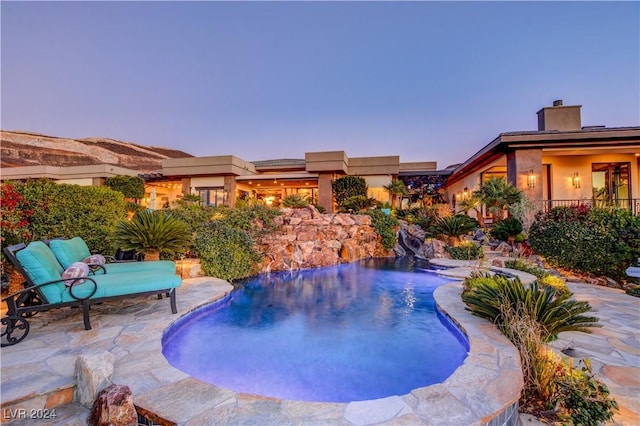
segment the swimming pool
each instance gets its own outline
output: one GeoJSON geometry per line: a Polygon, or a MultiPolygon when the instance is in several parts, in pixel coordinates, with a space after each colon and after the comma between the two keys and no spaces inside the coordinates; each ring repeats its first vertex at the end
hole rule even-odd
{"type": "Polygon", "coordinates": [[[171,365],[203,381],[237,391],[285,399],[325,402],[344,402],[366,400],[405,394],[416,388],[442,382],[464,361],[469,348],[466,338],[445,318],[438,313],[432,295],[436,287],[452,281],[436,276],[419,262],[374,259],[339,266],[289,273],[262,275],[249,280],[223,300],[197,310],[178,321],[168,329],[163,337],[163,353],[171,365]]]}

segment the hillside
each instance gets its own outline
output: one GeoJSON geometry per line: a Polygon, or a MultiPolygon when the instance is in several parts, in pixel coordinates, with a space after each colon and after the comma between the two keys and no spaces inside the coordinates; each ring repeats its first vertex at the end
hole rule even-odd
{"type": "Polygon", "coordinates": [[[105,138],[90,138],[78,139],[62,138],[21,131],[0,131],[0,167],[11,167],[40,165],[69,166],[100,164],[104,163],[147,172],[154,172],[161,168],[162,159],[170,158],[193,157],[189,154],[178,150],[159,147],[147,146],[105,138]]]}

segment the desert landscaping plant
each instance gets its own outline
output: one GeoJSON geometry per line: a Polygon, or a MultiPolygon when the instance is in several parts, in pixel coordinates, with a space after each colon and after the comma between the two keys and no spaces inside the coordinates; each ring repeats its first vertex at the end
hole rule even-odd
{"type": "Polygon", "coordinates": [[[586,331],[597,323],[597,318],[583,315],[591,310],[589,303],[570,300],[571,294],[559,294],[552,289],[540,290],[535,282],[526,289],[518,279],[510,279],[500,276],[491,276],[486,273],[477,273],[465,280],[462,298],[473,314],[492,321],[519,350],[525,385],[520,400],[520,410],[564,424],[589,425],[598,425],[613,418],[617,403],[610,397],[608,388],[592,374],[588,360],[583,360],[584,366],[578,369],[570,359],[562,359],[544,344],[562,331],[586,331]]]}
{"type": "Polygon", "coordinates": [[[158,260],[161,253],[169,255],[179,255],[186,252],[192,242],[192,231],[190,226],[183,220],[169,212],[145,210],[138,213],[130,220],[122,220],[117,223],[112,239],[115,245],[124,250],[134,250],[145,254],[145,260],[158,260]]]}
{"type": "Polygon", "coordinates": [[[521,222],[517,218],[509,217],[498,221],[491,230],[491,236],[496,239],[502,241],[506,241],[513,245],[516,237],[523,231],[523,227],[521,222]]]}
{"type": "Polygon", "coordinates": [[[429,230],[434,235],[440,236],[441,235],[447,237],[450,245],[454,246],[458,244],[461,236],[466,234],[475,229],[478,225],[478,222],[468,216],[461,214],[438,218],[429,230]]]}
{"type": "Polygon", "coordinates": [[[355,176],[345,176],[332,181],[332,189],[334,194],[334,198],[338,207],[342,207],[345,200],[351,197],[358,196],[363,196],[367,198],[367,194],[368,186],[364,178],[355,176]]]}
{"type": "Polygon", "coordinates": [[[398,220],[392,216],[384,214],[383,212],[377,209],[364,212],[372,218],[372,225],[381,237],[381,245],[387,250],[391,250],[397,243],[397,233],[396,229],[399,224],[398,220]]]}
{"type": "Polygon", "coordinates": [[[519,203],[522,199],[523,195],[522,191],[509,184],[504,177],[490,177],[487,181],[483,182],[477,192],[480,196],[482,203],[486,206],[487,210],[494,218],[494,222],[502,218],[505,212],[511,205],[519,203]]]}

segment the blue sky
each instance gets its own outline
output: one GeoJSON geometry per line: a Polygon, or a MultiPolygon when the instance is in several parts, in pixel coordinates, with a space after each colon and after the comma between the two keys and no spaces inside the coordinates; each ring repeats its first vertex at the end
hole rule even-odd
{"type": "Polygon", "coordinates": [[[640,122],[640,2],[108,2],[1,2],[1,126],[3,130],[24,130],[64,137],[108,137],[142,144],[177,148],[197,156],[234,154],[246,160],[301,158],[309,151],[345,150],[348,156],[400,155],[402,161],[437,161],[440,168],[463,161],[502,132],[537,129],[536,111],[560,98],[565,105],[582,104],[583,125],[638,126],[640,122]]]}

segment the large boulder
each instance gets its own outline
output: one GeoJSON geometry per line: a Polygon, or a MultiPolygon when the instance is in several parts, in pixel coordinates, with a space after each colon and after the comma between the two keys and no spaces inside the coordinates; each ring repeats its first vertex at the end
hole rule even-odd
{"type": "Polygon", "coordinates": [[[134,406],[132,392],[128,386],[112,384],[100,392],[92,407],[91,412],[87,420],[88,426],[135,426],[138,424],[137,417],[137,413],[134,406]]]}
{"type": "Polygon", "coordinates": [[[106,351],[94,351],[94,352],[83,354],[76,359],[75,370],[75,374],[77,386],[77,402],[90,409],[99,392],[110,385],[114,369],[113,365],[114,361],[114,355],[106,351]]]}

